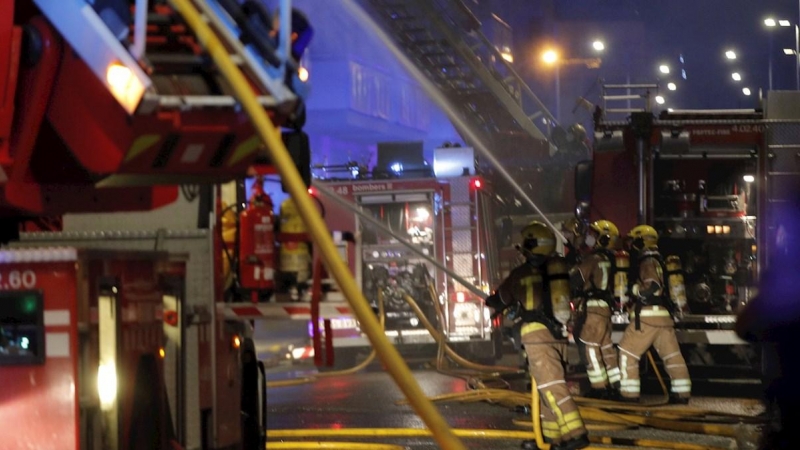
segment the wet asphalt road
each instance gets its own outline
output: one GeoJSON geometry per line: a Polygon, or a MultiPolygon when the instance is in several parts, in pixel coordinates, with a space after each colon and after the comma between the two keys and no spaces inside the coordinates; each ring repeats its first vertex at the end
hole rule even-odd
{"type": "MultiPolygon", "coordinates": [[[[268,430],[291,429],[392,428],[424,428],[424,424],[410,406],[396,404],[404,397],[389,375],[373,365],[370,370],[352,375],[320,378],[313,382],[294,386],[268,389],[268,430]]],[[[471,403],[457,402],[436,404],[452,428],[470,429],[527,430],[512,423],[513,419],[529,419],[529,417],[512,411],[507,407],[483,402],[471,403]]],[[[755,449],[759,430],[755,425],[734,424],[735,437],[724,437],[657,430],[643,427],[624,431],[597,431],[590,434],[638,439],[655,439],[691,443],[710,448],[741,449],[755,449]]],[[[469,388],[462,379],[450,377],[431,370],[415,369],[414,374],[422,389],[429,396],[465,391],[469,388]]],[[[756,415],[764,410],[759,402],[752,399],[735,399],[694,396],[690,406],[711,410],[731,412],[746,415],[756,415]]],[[[354,442],[376,442],[397,444],[411,450],[434,449],[439,447],[429,438],[372,439],[344,438],[340,439],[317,438],[310,441],[339,440],[354,442]]],[[[518,449],[521,441],[517,439],[463,439],[468,449],[518,449]]],[[[303,370],[293,366],[288,371],[286,367],[272,369],[268,375],[269,380],[314,376],[315,369],[310,366],[303,370]]],[[[634,447],[593,445],[592,448],[659,448],[639,446],[634,447]]],[[[524,383],[511,388],[524,390],[524,383]]]]}

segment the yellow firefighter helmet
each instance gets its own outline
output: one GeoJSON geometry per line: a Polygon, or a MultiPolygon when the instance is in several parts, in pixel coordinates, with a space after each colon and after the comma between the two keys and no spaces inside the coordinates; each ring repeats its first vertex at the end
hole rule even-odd
{"type": "Polygon", "coordinates": [[[598,235],[595,248],[604,248],[613,249],[616,245],[617,240],[619,236],[619,230],[615,224],[607,220],[598,220],[591,223],[590,228],[595,231],[598,235]]]}
{"type": "Polygon", "coordinates": [[[545,255],[549,255],[555,251],[556,244],[555,235],[553,231],[548,226],[541,222],[537,221],[532,221],[522,229],[521,233],[523,240],[523,248],[533,254],[545,255]]]}
{"type": "Polygon", "coordinates": [[[642,239],[642,248],[645,249],[653,248],[657,247],[658,241],[658,234],[656,230],[652,227],[648,225],[639,225],[630,230],[628,236],[636,241],[638,239],[642,239]]]}

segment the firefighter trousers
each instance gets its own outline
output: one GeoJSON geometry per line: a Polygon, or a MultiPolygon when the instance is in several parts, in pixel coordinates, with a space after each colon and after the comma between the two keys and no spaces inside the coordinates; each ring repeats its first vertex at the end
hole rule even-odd
{"type": "Polygon", "coordinates": [[[683,398],[689,398],[691,394],[691,382],[687,366],[680,350],[674,327],[674,322],[668,311],[664,307],[654,306],[642,307],[640,319],[640,329],[636,330],[635,317],[632,313],[631,322],[626,329],[622,339],[619,344],[619,353],[621,372],[620,392],[623,398],[638,399],[640,395],[639,363],[642,356],[652,345],[658,353],[671,380],[671,395],[683,398]]]}
{"type": "Polygon", "coordinates": [[[617,352],[613,345],[611,338],[612,329],[611,318],[611,312],[606,302],[601,300],[588,300],[585,321],[580,331],[579,339],[585,346],[585,352],[587,364],[587,374],[593,389],[603,389],[620,382],[620,370],[618,363],[617,352]]]}
{"type": "Polygon", "coordinates": [[[544,437],[548,439],[553,445],[581,436],[587,432],[577,407],[568,389],[564,376],[563,361],[566,355],[567,343],[554,337],[550,331],[542,323],[525,324],[526,331],[522,335],[521,342],[524,346],[528,358],[530,374],[536,382],[540,397],[542,429],[544,437]]]}

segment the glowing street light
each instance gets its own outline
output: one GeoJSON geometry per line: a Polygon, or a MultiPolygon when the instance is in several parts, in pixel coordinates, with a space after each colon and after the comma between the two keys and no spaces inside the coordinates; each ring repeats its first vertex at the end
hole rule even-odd
{"type": "Polygon", "coordinates": [[[655,100],[657,104],[664,104],[665,102],[665,98],[662,96],[659,95],[655,97],[655,100]]]}
{"type": "Polygon", "coordinates": [[[735,60],[737,57],[736,53],[732,50],[728,50],[725,54],[726,58],[731,60],[735,60]]]}
{"type": "Polygon", "coordinates": [[[786,48],[783,49],[785,55],[793,55],[796,53],[794,49],[786,48]]]}
{"type": "Polygon", "coordinates": [[[781,27],[787,27],[791,26],[791,24],[789,20],[779,20],[778,23],[781,27]]]}
{"type": "Polygon", "coordinates": [[[547,64],[554,64],[559,58],[558,53],[554,50],[546,50],[542,55],[542,60],[547,64]]]}
{"type": "Polygon", "coordinates": [[[593,48],[597,51],[603,51],[605,48],[605,46],[603,42],[599,40],[595,40],[592,44],[593,48]]]}
{"type": "Polygon", "coordinates": [[[668,65],[660,65],[659,70],[660,72],[664,74],[668,74],[670,73],[670,69],[668,65]]]}
{"type": "Polygon", "coordinates": [[[731,74],[732,78],[732,79],[736,81],[741,81],[742,79],[742,75],[737,72],[735,72],[731,74]]]}
{"type": "Polygon", "coordinates": [[[775,27],[777,24],[776,20],[773,18],[768,18],[764,20],[764,22],[765,26],[770,27],[775,27]]]}
{"type": "Polygon", "coordinates": [[[742,90],[743,94],[746,96],[747,96],[751,95],[751,91],[748,87],[744,87],[742,90]]]}
{"type": "Polygon", "coordinates": [[[667,88],[671,91],[675,91],[677,88],[676,84],[672,82],[671,82],[667,84],[667,88]]]}

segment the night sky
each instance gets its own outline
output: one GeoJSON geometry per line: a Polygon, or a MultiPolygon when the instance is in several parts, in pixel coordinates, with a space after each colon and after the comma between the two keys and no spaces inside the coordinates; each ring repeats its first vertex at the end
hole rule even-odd
{"type": "MultiPolygon", "coordinates": [[[[663,84],[673,80],[679,85],[676,92],[661,91],[668,99],[666,106],[677,108],[743,108],[756,107],[759,87],[766,91],[769,84],[769,54],[773,56],[773,90],[795,89],[795,57],[784,55],[783,48],[795,48],[795,35],[793,26],[768,29],[764,24],[764,17],[789,19],[793,25],[799,21],[799,4],[793,0],[625,0],[568,0],[555,2],[556,22],[592,21],[601,24],[618,24],[620,20],[641,23],[644,31],[639,59],[631,69],[636,74],[633,81],[640,82],[658,80],[663,84]],[[662,60],[674,68],[679,66],[678,56],[683,54],[687,80],[678,77],[661,75],[655,69],[662,60]],[[734,49],[738,55],[735,61],[728,61],[723,54],[728,49],[734,49]],[[736,83],[730,75],[734,70],[742,74],[742,81],[736,83]],[[741,89],[746,86],[753,90],[750,97],[744,96],[741,89]],[[770,36],[772,36],[772,52],[770,52],[770,36]]],[[[620,78],[620,73],[607,65],[593,74],[607,79],[620,78]]],[[[612,60],[625,50],[609,45],[607,59],[612,60]]]]}

